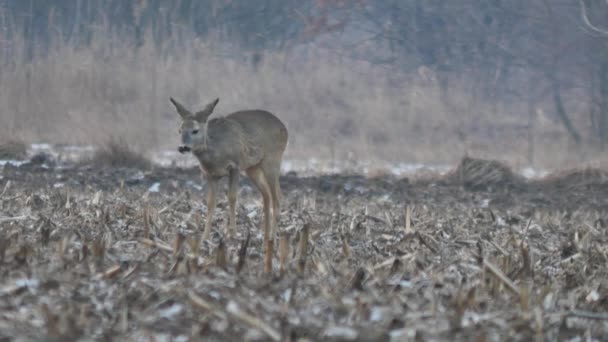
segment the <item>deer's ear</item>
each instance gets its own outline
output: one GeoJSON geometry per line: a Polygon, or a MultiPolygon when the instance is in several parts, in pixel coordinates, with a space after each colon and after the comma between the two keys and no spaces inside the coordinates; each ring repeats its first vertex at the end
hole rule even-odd
{"type": "Polygon", "coordinates": [[[216,98],[216,99],[207,105],[204,109],[200,111],[195,114],[195,119],[200,122],[204,122],[207,121],[208,117],[213,113],[214,109],[217,105],[219,102],[219,98],[216,98]]]}
{"type": "Polygon", "coordinates": [[[187,117],[192,117],[192,113],[189,111],[182,105],[174,99],[171,96],[170,101],[172,102],[176,109],[178,114],[184,119],[189,118],[187,117]]]}

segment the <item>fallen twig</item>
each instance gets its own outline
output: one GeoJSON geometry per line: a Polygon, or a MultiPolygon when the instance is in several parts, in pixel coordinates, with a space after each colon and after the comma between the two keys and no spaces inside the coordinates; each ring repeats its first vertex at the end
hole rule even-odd
{"type": "Polygon", "coordinates": [[[240,309],[237,303],[233,301],[230,301],[227,306],[227,311],[230,315],[244,323],[264,333],[274,341],[280,341],[281,337],[280,333],[269,325],[261,320],[257,317],[249,314],[240,309]]]}
{"type": "Polygon", "coordinates": [[[193,305],[198,308],[207,311],[221,319],[227,319],[226,314],[217,306],[207,301],[192,291],[188,291],[188,296],[193,305]]]}
{"type": "Polygon", "coordinates": [[[17,221],[24,220],[29,218],[29,216],[25,215],[21,216],[13,217],[0,217],[0,223],[3,222],[17,221]]]}
{"type": "Polygon", "coordinates": [[[567,316],[574,317],[589,319],[596,320],[607,320],[608,322],[608,313],[604,312],[590,312],[584,311],[574,310],[567,313],[567,316]]]}
{"type": "Polygon", "coordinates": [[[150,239],[143,238],[139,240],[140,243],[163,250],[167,252],[173,253],[173,248],[164,243],[157,240],[157,241],[150,240],[150,239]]]}
{"type": "Polygon", "coordinates": [[[165,212],[174,206],[184,197],[184,193],[181,193],[178,197],[177,199],[176,199],[172,202],[163,208],[158,212],[159,215],[165,212]]]}
{"type": "Polygon", "coordinates": [[[483,262],[484,267],[499,280],[510,290],[514,293],[519,296],[520,292],[516,285],[497,267],[491,263],[486,259],[484,259],[483,262]]]}

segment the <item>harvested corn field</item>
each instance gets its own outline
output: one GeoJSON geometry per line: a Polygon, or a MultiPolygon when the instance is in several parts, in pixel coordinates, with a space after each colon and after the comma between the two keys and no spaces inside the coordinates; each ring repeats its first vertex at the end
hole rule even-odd
{"type": "Polygon", "coordinates": [[[246,179],[241,180],[236,237],[223,237],[228,205],[224,194],[220,195],[211,242],[199,240],[206,217],[204,182],[196,168],[94,168],[88,164],[56,165],[47,162],[5,165],[0,180],[0,337],[4,340],[125,340],[168,341],[209,340],[285,341],[520,340],[569,340],[578,336],[604,340],[608,334],[608,176],[599,170],[586,170],[552,176],[539,180],[526,180],[499,163],[467,158],[448,175],[408,178],[383,175],[371,178],[349,174],[301,176],[294,172],[282,175],[283,201],[272,276],[263,273],[261,197],[246,179]]]}

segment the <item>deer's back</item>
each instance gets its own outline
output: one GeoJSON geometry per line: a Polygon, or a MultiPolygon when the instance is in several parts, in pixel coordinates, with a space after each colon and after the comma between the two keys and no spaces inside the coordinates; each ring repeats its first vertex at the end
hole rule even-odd
{"type": "Polygon", "coordinates": [[[264,152],[264,154],[274,153],[278,153],[282,154],[287,144],[288,136],[288,131],[284,124],[274,115],[268,111],[260,110],[246,110],[235,112],[227,116],[226,119],[233,120],[239,123],[248,141],[264,152]]]}

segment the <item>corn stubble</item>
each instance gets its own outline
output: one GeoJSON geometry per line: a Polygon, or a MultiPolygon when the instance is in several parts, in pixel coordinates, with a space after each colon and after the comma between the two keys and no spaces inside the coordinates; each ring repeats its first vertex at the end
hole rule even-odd
{"type": "MultiPolygon", "coordinates": [[[[280,229],[276,237],[275,266],[271,274],[264,273],[264,243],[260,227],[239,209],[236,236],[229,237],[214,233],[209,241],[200,240],[202,222],[199,215],[203,192],[187,196],[166,190],[144,197],[150,184],[128,185],[121,182],[130,172],[115,170],[110,176],[94,178],[76,170],[36,171],[36,178],[26,168],[2,181],[0,200],[0,300],[4,305],[0,323],[0,336],[10,338],[70,340],[102,335],[114,339],[162,338],[163,333],[195,339],[316,340],[403,340],[414,339],[453,340],[496,340],[506,337],[524,340],[554,340],[583,334],[599,339],[607,334],[608,308],[605,302],[608,252],[605,246],[606,215],[602,206],[601,179],[571,174],[564,178],[530,184],[512,180],[503,184],[508,191],[464,188],[462,172],[482,172],[487,165],[467,168],[429,185],[428,181],[410,182],[404,192],[391,191],[398,180],[388,177],[363,180],[350,176],[300,178],[293,176],[285,184],[280,229]],[[340,189],[345,182],[361,182],[363,195],[340,189]],[[65,188],[42,186],[55,182],[58,176],[75,181],[65,188]],[[314,193],[315,206],[301,206],[301,199],[314,193]],[[324,192],[320,182],[334,182],[334,192],[324,192]],[[564,188],[572,192],[564,199],[564,188]],[[488,206],[478,205],[487,198],[488,206]]],[[[156,169],[152,181],[175,181],[182,185],[200,178],[196,172],[156,169]]],[[[242,195],[239,203],[257,205],[257,195],[242,195]]],[[[500,186],[494,170],[487,179],[493,187],[500,186]]],[[[224,211],[227,206],[220,200],[217,211],[224,211]]]]}

